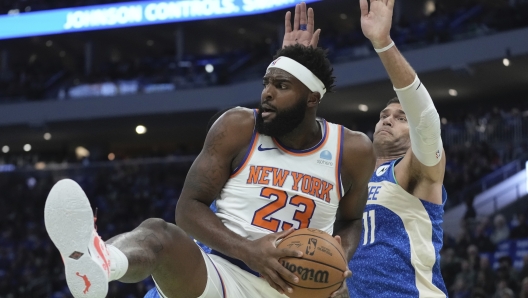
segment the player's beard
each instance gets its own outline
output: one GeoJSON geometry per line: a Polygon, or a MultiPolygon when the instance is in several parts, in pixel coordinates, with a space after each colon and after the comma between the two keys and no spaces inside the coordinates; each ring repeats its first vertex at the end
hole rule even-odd
{"type": "Polygon", "coordinates": [[[299,126],[300,123],[304,120],[305,114],[307,108],[305,100],[299,99],[295,105],[287,109],[280,111],[276,109],[275,116],[271,121],[266,123],[262,117],[263,110],[261,104],[260,104],[258,113],[256,121],[256,128],[258,133],[272,137],[276,138],[281,137],[289,133],[299,126]]]}

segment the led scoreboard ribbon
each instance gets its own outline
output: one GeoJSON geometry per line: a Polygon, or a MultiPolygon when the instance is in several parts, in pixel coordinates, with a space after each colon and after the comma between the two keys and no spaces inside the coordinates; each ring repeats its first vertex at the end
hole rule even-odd
{"type": "Polygon", "coordinates": [[[259,14],[291,7],[303,1],[308,3],[320,0],[179,0],[175,1],[140,1],[60,9],[42,11],[0,16],[0,39],[6,39],[23,37],[107,29],[197,20],[259,14]]]}

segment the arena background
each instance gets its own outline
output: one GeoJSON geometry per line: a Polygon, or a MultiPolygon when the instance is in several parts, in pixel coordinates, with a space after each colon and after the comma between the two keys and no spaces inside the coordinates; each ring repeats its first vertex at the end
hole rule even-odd
{"type": "MultiPolygon", "coordinates": [[[[67,177],[80,182],[98,213],[98,230],[104,239],[133,228],[146,218],[158,216],[174,223],[174,210],[187,170],[202,146],[209,120],[217,111],[236,106],[256,107],[260,96],[262,75],[273,54],[281,46],[285,11],[300,1],[291,0],[173,1],[173,5],[185,5],[178,15],[163,15],[162,7],[170,2],[142,1],[122,3],[110,0],[43,1],[37,0],[20,0],[0,2],[0,222],[0,297],[71,297],[65,283],[60,256],[47,236],[43,224],[43,207],[48,191],[57,180],[67,177]],[[143,7],[145,18],[111,20],[111,13],[123,7],[143,7]],[[83,19],[94,9],[107,12],[97,20],[83,19]],[[77,17],[77,23],[69,26],[67,18],[77,17]]],[[[448,161],[445,183],[449,198],[444,219],[445,236],[441,267],[451,297],[528,297],[528,243],[526,162],[528,153],[528,1],[443,0],[397,0],[392,35],[397,45],[419,74],[432,96],[442,119],[442,133],[448,161]]],[[[395,94],[384,70],[367,39],[360,33],[358,1],[327,0],[310,2],[315,11],[316,27],[322,29],[320,46],[328,49],[337,77],[337,92],[325,96],[319,111],[320,116],[371,136],[380,111],[395,94]]],[[[142,297],[153,285],[151,279],[136,285],[112,283],[109,297],[142,297]]]]}

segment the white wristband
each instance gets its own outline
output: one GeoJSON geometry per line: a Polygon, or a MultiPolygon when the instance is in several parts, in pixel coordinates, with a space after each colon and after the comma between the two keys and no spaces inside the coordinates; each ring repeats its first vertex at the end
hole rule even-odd
{"type": "Polygon", "coordinates": [[[374,49],[377,53],[381,53],[386,51],[393,47],[394,45],[395,47],[395,44],[393,40],[389,45],[383,48],[379,49],[374,48],[374,49]]]}

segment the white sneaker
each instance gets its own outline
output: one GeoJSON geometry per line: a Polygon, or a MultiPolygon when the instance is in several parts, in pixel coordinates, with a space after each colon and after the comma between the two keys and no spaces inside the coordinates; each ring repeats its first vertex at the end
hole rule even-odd
{"type": "Polygon", "coordinates": [[[51,239],[61,254],[65,267],[65,273],[68,286],[74,298],[105,298],[108,291],[108,283],[110,275],[110,260],[108,251],[105,244],[95,230],[94,218],[90,204],[81,187],[71,179],[65,179],[56,183],[48,195],[45,206],[44,215],[46,229],[51,239]]]}

